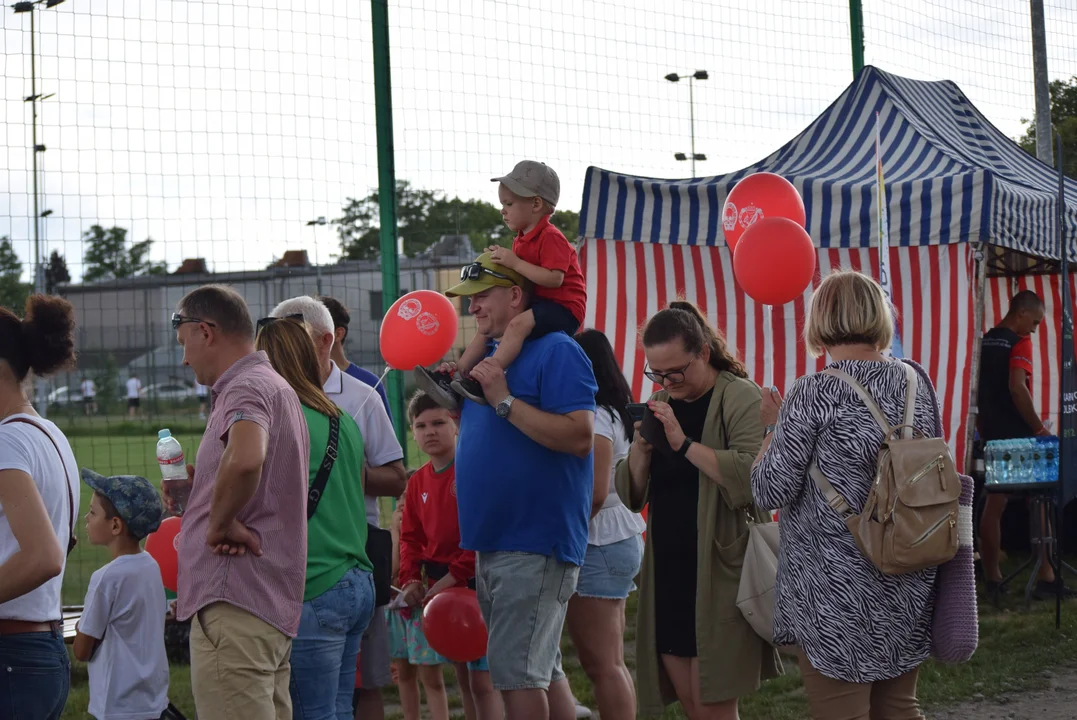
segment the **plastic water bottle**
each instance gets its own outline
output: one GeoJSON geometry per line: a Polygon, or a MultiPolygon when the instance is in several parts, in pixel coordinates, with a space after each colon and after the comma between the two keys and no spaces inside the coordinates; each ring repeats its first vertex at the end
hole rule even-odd
{"type": "Polygon", "coordinates": [[[1057,437],[1038,437],[1036,440],[1040,457],[1040,474],[1037,482],[1055,482],[1058,478],[1058,456],[1059,450],[1057,437]]]}
{"type": "Polygon", "coordinates": [[[156,456],[162,475],[162,488],[167,489],[174,503],[173,510],[174,515],[182,515],[184,511],[190,495],[190,489],[183,450],[177,439],[172,436],[169,429],[159,430],[159,440],[156,447],[156,456]]]}
{"type": "Polygon", "coordinates": [[[997,482],[1001,484],[1006,484],[1010,482],[1012,458],[1011,449],[1008,441],[1000,441],[996,447],[996,470],[997,482]]]}

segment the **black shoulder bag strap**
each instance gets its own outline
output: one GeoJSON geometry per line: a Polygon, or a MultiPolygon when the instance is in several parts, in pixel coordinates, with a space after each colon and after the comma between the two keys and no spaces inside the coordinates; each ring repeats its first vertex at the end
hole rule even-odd
{"type": "Polygon", "coordinates": [[[308,521],[313,517],[323,494],[337,457],[340,422],[339,416],[330,416],[329,421],[329,432],[326,452],[317,474],[308,492],[307,515],[308,521]]]}
{"type": "Polygon", "coordinates": [[[59,456],[64,472],[64,483],[68,490],[69,502],[69,521],[68,526],[70,531],[69,540],[67,551],[68,556],[72,552],[78,542],[75,528],[74,509],[75,502],[69,479],[68,473],[62,452],[56,442],[43,426],[33,421],[23,418],[16,417],[8,420],[1,424],[16,423],[22,423],[33,426],[39,430],[47,437],[59,456]]]}

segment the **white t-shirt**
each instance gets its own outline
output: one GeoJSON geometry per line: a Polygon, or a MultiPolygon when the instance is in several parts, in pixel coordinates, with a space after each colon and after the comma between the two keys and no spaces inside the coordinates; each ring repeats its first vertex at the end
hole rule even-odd
{"type": "Polygon", "coordinates": [[[164,644],[165,596],[158,564],[147,552],[120,556],[92,574],[78,631],[101,641],[88,665],[90,697],[88,712],[99,720],[147,720],[160,717],[168,705],[169,668],[164,644]]]}
{"type": "MultiPolygon", "coordinates": [[[[331,373],[323,388],[329,399],[355,419],[363,438],[365,461],[369,467],[378,467],[403,459],[403,452],[380,397],[374,389],[342,371],[335,363],[331,363],[331,373]]],[[[380,528],[377,498],[368,494],[365,499],[368,523],[380,528]]]]}
{"type": "Polygon", "coordinates": [[[95,383],[91,380],[87,379],[81,383],[81,392],[84,398],[93,398],[96,392],[95,383]]]}
{"type": "MultiPolygon", "coordinates": [[[[18,470],[29,474],[37,487],[65,557],[72,529],[72,494],[75,505],[74,517],[77,522],[80,497],[80,482],[77,464],[68,441],[61,431],[49,420],[17,413],[0,424],[0,470],[18,470]],[[15,418],[24,418],[36,423],[48,432],[48,436],[40,429],[22,422],[15,422],[15,418]],[[57,451],[57,446],[63,454],[63,462],[57,451]]],[[[0,618],[38,622],[47,622],[61,619],[61,605],[60,594],[63,578],[63,573],[24,595],[0,605],[0,618]]],[[[5,563],[19,548],[6,515],[0,506],[0,564],[5,563]]]]}
{"type": "Polygon", "coordinates": [[[126,381],[127,399],[138,399],[140,390],[142,386],[140,381],[136,378],[130,378],[126,381]]]}
{"type": "Polygon", "coordinates": [[[594,435],[609,439],[612,443],[612,460],[609,481],[609,493],[605,502],[599,512],[590,520],[588,543],[595,545],[609,545],[630,538],[643,532],[647,525],[640,515],[629,510],[623,503],[617,494],[614,479],[617,464],[628,455],[630,444],[626,437],[622,420],[618,414],[605,407],[597,407],[595,415],[594,435]]]}

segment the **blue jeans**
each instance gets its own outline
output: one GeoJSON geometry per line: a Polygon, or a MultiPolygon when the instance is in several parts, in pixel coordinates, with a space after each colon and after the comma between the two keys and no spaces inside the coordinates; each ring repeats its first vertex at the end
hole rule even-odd
{"type": "Polygon", "coordinates": [[[298,635],[292,643],[290,691],[293,707],[293,717],[297,720],[353,720],[352,699],[360,641],[374,611],[375,594],[372,573],[357,568],[347,571],[338,583],[322,594],[303,604],[298,635]]]}
{"type": "Polygon", "coordinates": [[[0,636],[0,717],[12,720],[58,720],[66,704],[70,683],[70,660],[60,632],[41,632],[0,636]]]}

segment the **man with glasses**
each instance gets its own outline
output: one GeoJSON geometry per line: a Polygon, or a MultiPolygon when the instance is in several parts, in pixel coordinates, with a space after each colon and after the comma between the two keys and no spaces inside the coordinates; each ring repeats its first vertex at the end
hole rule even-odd
{"type": "MultiPolygon", "coordinates": [[[[391,571],[392,540],[388,531],[380,529],[377,497],[399,497],[405,492],[407,477],[402,460],[404,455],[378,393],[369,386],[342,371],[331,359],[336,340],[334,323],[329,309],[315,297],[301,296],[281,302],[271,313],[272,317],[298,319],[305,323],[313,341],[322,373],[323,388],[328,398],[356,421],[362,435],[367,469],[364,488],[368,529],[367,553],[374,566],[375,583],[383,588],[382,598],[386,604],[391,571]]],[[[388,628],[384,604],[376,608],[360,645],[361,686],[355,699],[358,717],[377,719],[384,717],[384,701],[380,690],[392,683],[388,628]]]]}
{"type": "MultiPolygon", "coordinates": [[[[508,718],[575,718],[577,711],[562,668],[559,645],[568,602],[573,593],[586,548],[593,487],[592,453],[596,383],[589,360],[576,342],[562,331],[527,341],[507,373],[490,356],[511,321],[529,308],[530,284],[522,276],[493,262],[486,253],[464,269],[463,281],[445,293],[466,298],[480,333],[490,340],[487,357],[471,370],[489,404],[467,403],[462,407],[456,464],[458,503],[462,547],[477,552],[477,593],[489,634],[488,657],[493,685],[502,692],[508,718]]],[[[450,363],[437,369],[443,374],[455,370],[450,363]]],[[[415,373],[422,385],[426,373],[415,373]]]]}
{"type": "MultiPolygon", "coordinates": [[[[191,683],[198,716],[206,720],[284,719],[293,717],[289,690],[291,645],[299,626],[306,571],[306,502],[310,437],[299,401],[291,387],[274,371],[265,354],[254,350],[255,328],[244,299],[231,288],[215,285],[197,288],[182,299],[171,321],[184,352],[183,364],[192,367],[197,382],[211,388],[214,406],[193,467],[187,466],[192,485],[178,548],[179,568],[177,618],[191,621],[191,683]]],[[[166,504],[173,504],[166,491],[166,504]]]]}

